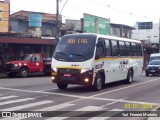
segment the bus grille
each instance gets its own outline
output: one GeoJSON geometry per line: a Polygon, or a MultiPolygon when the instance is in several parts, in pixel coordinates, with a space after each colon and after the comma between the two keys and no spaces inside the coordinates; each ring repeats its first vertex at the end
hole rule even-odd
{"type": "Polygon", "coordinates": [[[76,74],[80,74],[80,70],[76,69],[72,69],[64,68],[59,68],[58,71],[58,73],[62,74],[65,73],[76,74]]]}
{"type": "Polygon", "coordinates": [[[65,77],[61,76],[60,79],[63,80],[75,80],[77,78],[75,77],[65,77]]]}

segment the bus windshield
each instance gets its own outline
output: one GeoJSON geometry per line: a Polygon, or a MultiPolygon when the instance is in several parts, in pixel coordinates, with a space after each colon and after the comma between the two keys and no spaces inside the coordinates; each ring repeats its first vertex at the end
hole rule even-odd
{"type": "Polygon", "coordinates": [[[92,58],[94,53],[95,46],[96,40],[96,36],[94,35],[80,35],[76,34],[78,35],[67,35],[62,37],[59,42],[57,46],[53,55],[54,58],[59,61],[78,62],[80,62],[88,60],[92,58]]]}

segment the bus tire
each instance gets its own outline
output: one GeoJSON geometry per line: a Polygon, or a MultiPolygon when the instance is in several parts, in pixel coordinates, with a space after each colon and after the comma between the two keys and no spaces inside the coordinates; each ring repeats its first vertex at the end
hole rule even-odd
{"type": "Polygon", "coordinates": [[[103,85],[103,78],[101,74],[97,74],[99,75],[96,75],[95,82],[93,88],[94,86],[94,90],[99,91],[102,89],[103,85]]]}
{"type": "Polygon", "coordinates": [[[128,72],[127,79],[124,81],[128,84],[131,84],[133,81],[133,74],[132,70],[129,70],[128,72]]]}
{"type": "Polygon", "coordinates": [[[28,76],[28,69],[26,68],[22,68],[19,73],[19,76],[23,78],[29,77],[28,76]]]}
{"type": "Polygon", "coordinates": [[[57,83],[57,87],[62,90],[65,90],[67,88],[68,84],[61,84],[57,83]]]}

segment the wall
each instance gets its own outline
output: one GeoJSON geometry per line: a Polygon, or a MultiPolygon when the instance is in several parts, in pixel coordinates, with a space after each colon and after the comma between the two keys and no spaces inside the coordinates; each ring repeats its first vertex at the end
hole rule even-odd
{"type": "Polygon", "coordinates": [[[111,35],[114,36],[126,38],[131,38],[132,30],[132,29],[124,27],[114,26],[116,25],[111,25],[111,35]]]}
{"type": "Polygon", "coordinates": [[[51,23],[43,23],[42,26],[42,35],[46,35],[51,32],[51,36],[56,36],[56,25],[51,23]]]}
{"type": "MultiPolygon", "coordinates": [[[[29,23],[26,21],[27,22],[23,21],[12,20],[10,21],[11,31],[12,31],[20,33],[25,33],[29,26],[29,23]]],[[[48,23],[43,23],[42,26],[42,35],[47,35],[47,32],[52,34],[50,35],[52,36],[56,36],[56,24],[48,23]],[[51,32],[48,31],[51,30],[51,32]]]]}
{"type": "Polygon", "coordinates": [[[136,29],[132,31],[132,38],[134,39],[141,40],[145,40],[149,42],[147,43],[158,43],[159,41],[159,23],[155,23],[154,25],[153,23],[153,28],[151,29],[138,29],[138,25],[135,26],[136,29]]]}

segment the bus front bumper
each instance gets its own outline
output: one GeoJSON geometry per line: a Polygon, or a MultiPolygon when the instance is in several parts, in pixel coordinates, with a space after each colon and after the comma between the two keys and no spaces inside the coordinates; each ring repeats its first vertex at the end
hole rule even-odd
{"type": "Polygon", "coordinates": [[[53,83],[66,84],[76,84],[89,86],[92,85],[93,77],[93,73],[88,71],[89,72],[87,72],[80,74],[67,74],[69,73],[60,74],[52,72],[52,81],[53,83]]]}

